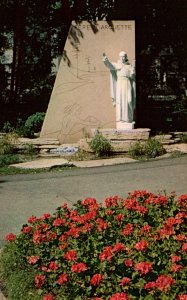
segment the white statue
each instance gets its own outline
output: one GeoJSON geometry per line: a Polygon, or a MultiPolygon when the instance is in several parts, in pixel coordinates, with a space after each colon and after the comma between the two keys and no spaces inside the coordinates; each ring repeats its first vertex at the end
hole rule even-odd
{"type": "MultiPolygon", "coordinates": [[[[103,53],[103,60],[105,65],[110,69],[111,73],[111,95],[114,107],[116,105],[116,116],[117,128],[123,127],[123,124],[128,123],[134,124],[134,112],[136,103],[135,78],[135,66],[131,65],[128,60],[127,55],[123,50],[119,54],[119,59],[117,63],[111,63],[105,53],[103,53]]],[[[135,127],[130,127],[133,128],[135,127]]]]}

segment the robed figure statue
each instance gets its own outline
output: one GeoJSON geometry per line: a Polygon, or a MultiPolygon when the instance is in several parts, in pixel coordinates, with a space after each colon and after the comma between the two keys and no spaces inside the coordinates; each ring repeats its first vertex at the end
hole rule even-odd
{"type": "Polygon", "coordinates": [[[117,125],[120,121],[120,123],[132,123],[134,120],[134,114],[136,102],[135,79],[135,66],[131,65],[128,60],[127,54],[122,50],[119,54],[119,59],[117,63],[110,62],[108,58],[104,52],[103,55],[103,60],[105,65],[110,69],[111,75],[111,94],[113,105],[116,106],[116,119],[117,125]]]}

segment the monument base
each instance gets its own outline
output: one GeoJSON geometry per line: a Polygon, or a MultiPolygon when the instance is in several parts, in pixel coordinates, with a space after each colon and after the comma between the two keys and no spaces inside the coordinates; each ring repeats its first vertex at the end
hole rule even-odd
{"type": "Polygon", "coordinates": [[[88,139],[83,139],[79,140],[79,148],[85,151],[92,152],[93,152],[89,145],[89,143],[96,134],[101,134],[111,142],[112,150],[115,153],[119,153],[128,152],[128,151],[132,145],[139,141],[145,142],[149,137],[150,133],[150,129],[148,128],[128,129],[115,129],[111,128],[107,129],[98,129],[95,128],[91,129],[91,137],[88,139]]]}
{"type": "Polygon", "coordinates": [[[135,122],[130,123],[126,122],[119,121],[117,122],[116,123],[116,129],[119,130],[130,130],[134,129],[135,122]]]}

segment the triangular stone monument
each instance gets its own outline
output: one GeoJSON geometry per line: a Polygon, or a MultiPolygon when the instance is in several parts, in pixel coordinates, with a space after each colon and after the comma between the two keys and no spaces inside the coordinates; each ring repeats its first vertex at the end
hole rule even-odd
{"type": "Polygon", "coordinates": [[[126,51],[130,64],[135,60],[135,21],[113,21],[109,23],[106,21],[98,21],[94,29],[87,21],[83,21],[79,26],[73,21],[64,49],[68,59],[62,59],[59,68],[44,122],[41,133],[41,138],[53,138],[57,139],[62,143],[74,143],[85,137],[89,137],[92,128],[116,128],[116,109],[113,105],[110,93],[110,77],[109,72],[103,62],[102,55],[105,52],[112,62],[118,60],[119,51],[126,51]],[[72,36],[74,35],[76,43],[76,48],[72,44],[72,36]]]}

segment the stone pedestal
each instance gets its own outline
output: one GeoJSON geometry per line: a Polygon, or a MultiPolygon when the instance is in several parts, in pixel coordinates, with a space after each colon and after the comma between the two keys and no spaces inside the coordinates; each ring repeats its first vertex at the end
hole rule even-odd
{"type": "Polygon", "coordinates": [[[121,152],[128,152],[129,148],[135,143],[138,141],[143,141],[141,142],[148,140],[150,132],[150,129],[146,128],[139,128],[137,129],[128,129],[130,130],[124,129],[91,129],[91,132],[92,138],[79,140],[79,148],[85,151],[92,152],[93,152],[90,147],[89,143],[95,135],[100,133],[104,137],[111,141],[112,151],[116,153],[121,152]]]}
{"type": "Polygon", "coordinates": [[[135,123],[135,122],[130,123],[119,121],[120,122],[116,122],[116,126],[117,130],[130,130],[134,129],[135,123]]]}
{"type": "MultiPolygon", "coordinates": [[[[144,128],[130,129],[126,130],[128,129],[98,129],[95,128],[91,129],[91,134],[93,138],[97,133],[99,133],[103,135],[103,136],[112,141],[113,140],[125,140],[123,141],[134,140],[136,141],[141,140],[146,140],[149,138],[150,130],[149,128],[144,128]]],[[[129,124],[131,124],[130,122],[129,124]]]]}

